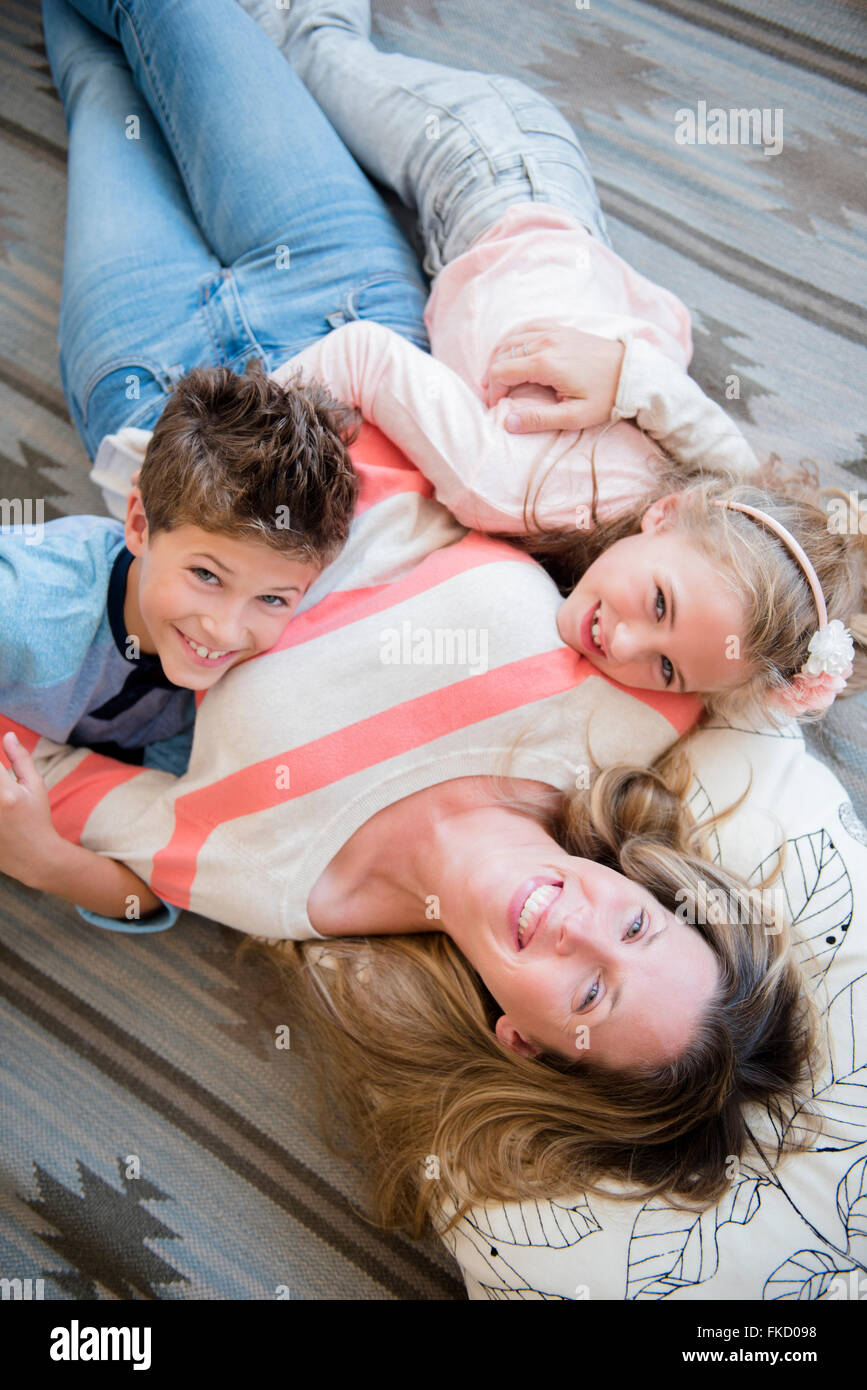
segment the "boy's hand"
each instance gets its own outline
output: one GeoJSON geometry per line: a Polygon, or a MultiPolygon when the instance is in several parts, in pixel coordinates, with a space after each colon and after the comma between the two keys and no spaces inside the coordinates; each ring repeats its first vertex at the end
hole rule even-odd
{"type": "Polygon", "coordinates": [[[506,429],[515,433],[589,428],[609,421],[616,397],[624,352],[623,343],[568,327],[541,324],[536,328],[509,335],[500,342],[492,355],[482,387],[487,391],[487,404],[490,409],[514,387],[524,383],[536,383],[552,388],[558,394],[558,401],[550,404],[516,401],[514,410],[506,420],[506,429]],[[520,418],[512,424],[512,414],[520,418]]]}
{"type": "Polygon", "coordinates": [[[37,773],[30,755],[10,730],[2,736],[2,745],[11,765],[12,772],[0,767],[0,871],[31,887],[41,887],[40,882],[51,862],[52,851],[60,839],[52,824],[48,791],[41,776],[37,773]]]}

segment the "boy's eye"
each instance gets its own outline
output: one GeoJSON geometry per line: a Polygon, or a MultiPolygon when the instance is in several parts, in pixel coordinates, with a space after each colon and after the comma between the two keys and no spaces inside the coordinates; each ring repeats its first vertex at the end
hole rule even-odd
{"type": "Polygon", "coordinates": [[[665,616],[666,610],[666,603],[664,594],[658,586],[656,589],[656,608],[657,618],[660,622],[665,616]]]}
{"type": "Polygon", "coordinates": [[[668,687],[672,681],[674,672],[672,664],[667,657],[661,657],[661,666],[662,674],[665,686],[668,687]]]}
{"type": "MultiPolygon", "coordinates": [[[[213,579],[218,586],[220,583],[219,577],[215,575],[205,567],[195,567],[190,570],[197,578],[199,578],[210,587],[214,587],[208,582],[213,579]]],[[[262,595],[261,597],[266,606],[271,607],[283,607],[287,606],[285,599],[278,595],[262,595]]]]}

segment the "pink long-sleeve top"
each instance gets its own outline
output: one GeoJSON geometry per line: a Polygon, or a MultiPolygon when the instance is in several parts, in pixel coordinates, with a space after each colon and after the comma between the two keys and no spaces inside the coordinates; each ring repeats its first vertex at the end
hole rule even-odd
{"type": "MultiPolygon", "coordinates": [[[[323,381],[336,397],[360,408],[365,419],[379,428],[433,484],[435,496],[463,525],[484,531],[523,534],[528,513],[543,527],[587,526],[592,490],[591,458],[595,462],[600,518],[625,510],[652,485],[660,445],[676,460],[690,466],[749,475],[757,460],[739,430],[685,373],[692,349],[688,311],[674,295],[641,276],[565,212],[544,203],[516,204],[463,255],[445,267],[434,283],[425,316],[432,347],[431,356],[386,327],[364,319],[346,324],[310,345],[273,373],[281,381],[298,369],[323,381]],[[489,411],[481,385],[495,347],[508,333],[560,324],[624,341],[625,351],[611,422],[589,430],[511,435],[503,425],[511,406],[508,396],[489,411]]],[[[143,431],[123,430],[102,442],[91,477],[102,489],[111,513],[123,518],[128,476],[148,438],[143,431]]],[[[523,396],[554,397],[544,386],[519,387],[523,396]]]]}
{"type": "MultiPolygon", "coordinates": [[[[673,294],[645,279],[565,212],[543,203],[514,205],[469,251],[445,267],[434,283],[425,316],[433,353],[429,356],[386,327],[365,320],[348,324],[310,346],[274,374],[284,380],[297,367],[325,382],[337,397],[361,408],[364,418],[378,426],[433,483],[436,497],[465,525],[485,531],[524,533],[530,516],[543,527],[587,526],[592,490],[591,459],[595,464],[600,518],[625,510],[651,487],[659,457],[656,442],[681,463],[748,474],[757,461],[738,429],[685,373],[692,349],[688,310],[673,294]],[[505,336],[554,324],[623,341],[627,345],[611,422],[588,430],[513,435],[503,425],[511,406],[508,396],[489,411],[481,384],[495,348],[505,336]]],[[[543,386],[525,386],[517,394],[551,401],[555,394],[543,386]]]]}

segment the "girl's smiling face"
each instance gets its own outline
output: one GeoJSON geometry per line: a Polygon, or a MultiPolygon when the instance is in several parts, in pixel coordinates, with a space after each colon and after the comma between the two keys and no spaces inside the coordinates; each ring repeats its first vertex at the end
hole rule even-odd
{"type": "Polygon", "coordinates": [[[640,532],[614,543],[590,566],[558,612],[557,623],[562,640],[591,661],[601,672],[628,687],[659,690],[714,692],[742,685],[751,675],[741,654],[746,624],[745,604],[721,573],[719,563],[701,553],[690,538],[671,521],[678,494],[654,502],[643,518],[640,532]]]}

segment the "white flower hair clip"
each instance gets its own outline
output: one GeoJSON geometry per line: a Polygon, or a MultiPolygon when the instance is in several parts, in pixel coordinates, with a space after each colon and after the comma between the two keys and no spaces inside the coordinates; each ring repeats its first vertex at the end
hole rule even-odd
{"type": "Polygon", "coordinates": [[[775,705],[796,718],[807,713],[827,710],[852,674],[855,651],[852,636],[840,619],[828,620],[826,602],[816,571],[804,550],[788,530],[767,513],[744,504],[719,500],[714,504],[739,511],[763,523],[780,538],[800,565],[810,586],[817,609],[819,627],[810,640],[807,661],[786,690],[779,692],[773,697],[775,705]]]}

